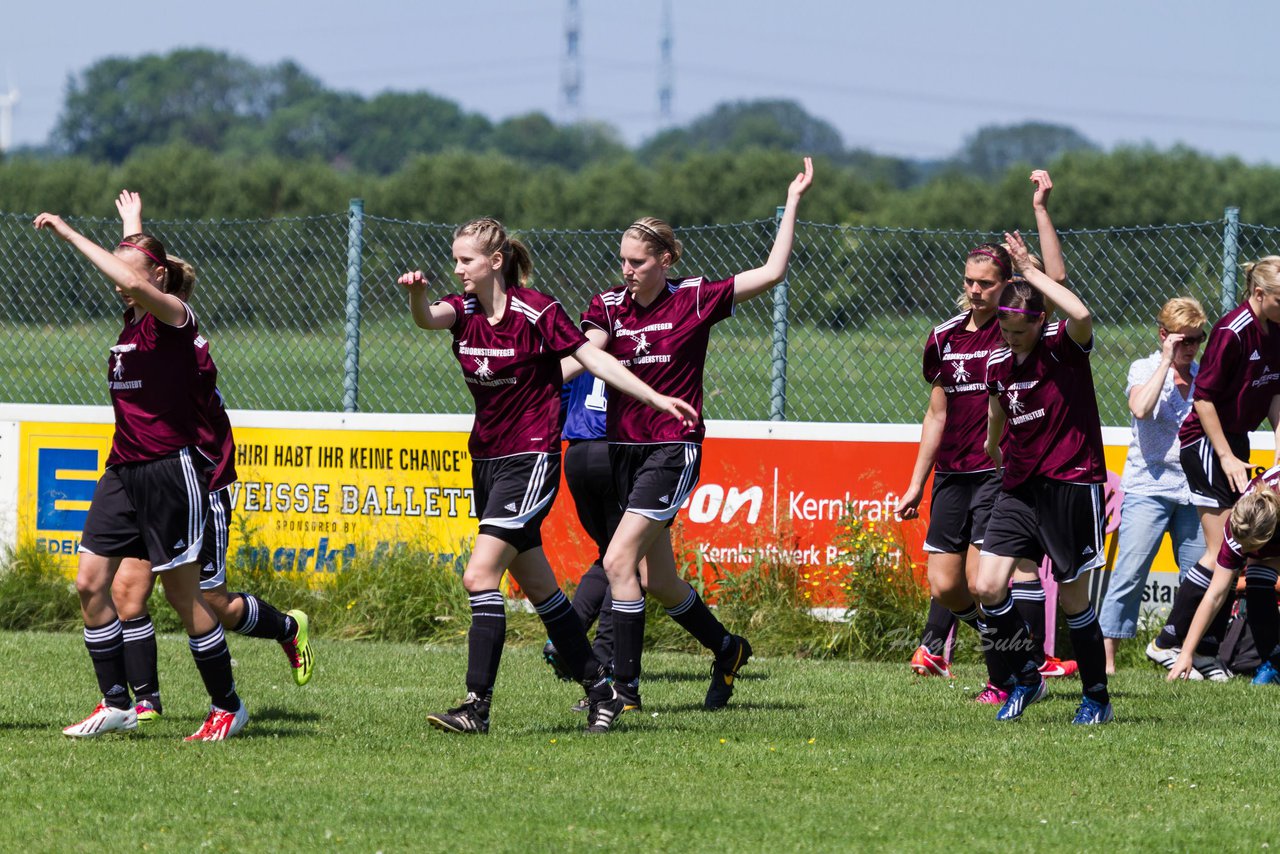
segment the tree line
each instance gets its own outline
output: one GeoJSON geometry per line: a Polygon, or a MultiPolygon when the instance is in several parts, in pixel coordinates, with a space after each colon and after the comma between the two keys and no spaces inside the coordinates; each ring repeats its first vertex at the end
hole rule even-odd
{"type": "Polygon", "coordinates": [[[0,210],[19,214],[48,210],[83,216],[113,216],[111,200],[122,186],[145,194],[149,217],[165,219],[266,218],[336,213],[359,196],[373,216],[453,223],[486,212],[519,227],[614,228],[646,211],[684,226],[770,218],[802,153],[815,154],[820,180],[806,199],[804,218],[815,222],[988,231],[1031,224],[1027,175],[1032,166],[1051,168],[1057,186],[1052,213],[1063,228],[1083,228],[1217,220],[1227,205],[1240,205],[1244,221],[1280,225],[1280,170],[1178,148],[1130,147],[1104,151],[1069,127],[1042,123],[980,128],[946,161],[922,162],[847,149],[835,128],[787,100],[729,103],[629,150],[610,126],[592,123],[560,126],[538,112],[494,122],[429,93],[385,92],[370,98],[330,90],[292,61],[261,67],[214,50],[181,50],[163,55],[105,59],[70,79],[60,119],[47,146],[13,154],[0,164],[0,210]]]}

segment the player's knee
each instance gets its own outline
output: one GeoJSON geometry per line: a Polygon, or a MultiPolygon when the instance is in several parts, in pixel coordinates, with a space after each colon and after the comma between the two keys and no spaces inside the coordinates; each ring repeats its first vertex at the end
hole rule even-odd
{"type": "Polygon", "coordinates": [[[637,569],[634,561],[626,556],[616,553],[606,553],[602,562],[605,573],[611,582],[623,581],[636,575],[637,569]]]}
{"type": "Polygon", "coordinates": [[[462,581],[464,589],[469,593],[474,593],[482,591],[495,589],[500,582],[501,572],[495,573],[486,567],[480,567],[473,565],[468,565],[463,574],[462,581]]]}
{"type": "Polygon", "coordinates": [[[999,603],[1008,595],[1008,580],[1001,581],[999,578],[979,576],[974,582],[972,590],[975,597],[984,605],[991,605],[999,603]]]}
{"type": "Polygon", "coordinates": [[[224,587],[223,589],[207,590],[202,591],[203,599],[217,618],[226,627],[232,627],[240,621],[233,615],[234,603],[240,597],[229,593],[224,587]]]}

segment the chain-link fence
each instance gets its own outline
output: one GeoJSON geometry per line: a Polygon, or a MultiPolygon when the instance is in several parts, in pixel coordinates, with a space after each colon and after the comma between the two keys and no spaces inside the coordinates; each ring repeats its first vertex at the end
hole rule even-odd
{"type": "MultiPolygon", "coordinates": [[[[451,356],[447,333],[425,333],[413,325],[396,275],[417,267],[436,274],[440,294],[454,288],[450,250],[452,227],[365,216],[355,201],[348,213],[266,221],[150,221],[146,227],[198,268],[198,284],[192,301],[220,368],[220,386],[232,408],[325,411],[468,413],[473,407],[451,356]]],[[[919,420],[928,397],[919,362],[929,328],[955,313],[968,248],[999,235],[975,232],[880,228],[800,223],[787,284],[739,308],[737,317],[717,327],[708,359],[705,414],[708,418],[911,423],[919,420]]],[[[1092,309],[1097,322],[1093,369],[1104,424],[1128,424],[1123,385],[1129,363],[1157,348],[1154,314],[1170,295],[1192,294],[1213,318],[1236,303],[1241,284],[1236,262],[1276,251],[1280,229],[1240,224],[1230,208],[1221,222],[1060,232],[1072,286],[1092,309]]],[[[106,349],[118,333],[120,303],[98,272],[51,234],[34,231],[26,215],[1,214],[0,401],[104,405],[106,349]]],[[[618,231],[521,231],[535,259],[534,286],[557,296],[575,319],[592,294],[618,283],[618,231]]],[[[680,229],[686,254],[674,274],[721,277],[762,264],[772,244],[773,218],[730,225],[680,229]]],[[[110,246],[120,236],[118,220],[80,219],[72,223],[93,239],[110,246]]]]}

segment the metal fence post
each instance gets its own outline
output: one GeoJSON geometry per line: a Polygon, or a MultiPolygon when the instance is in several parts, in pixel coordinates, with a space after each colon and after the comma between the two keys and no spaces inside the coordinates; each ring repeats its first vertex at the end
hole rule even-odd
{"type": "Polygon", "coordinates": [[[1224,315],[1237,305],[1237,279],[1240,229],[1239,208],[1232,206],[1226,208],[1224,214],[1223,249],[1223,260],[1221,284],[1221,311],[1224,315]]]}
{"type": "Polygon", "coordinates": [[[346,412],[358,411],[361,295],[364,205],[363,199],[351,199],[349,205],[349,222],[347,256],[347,287],[346,300],[343,408],[346,412]]]}
{"type": "MultiPolygon", "coordinates": [[[[773,310],[771,374],[771,396],[770,421],[786,421],[788,314],[789,303],[788,282],[785,278],[772,289],[773,310]]],[[[775,216],[775,233],[785,210],[785,206],[777,206],[775,216]]]]}

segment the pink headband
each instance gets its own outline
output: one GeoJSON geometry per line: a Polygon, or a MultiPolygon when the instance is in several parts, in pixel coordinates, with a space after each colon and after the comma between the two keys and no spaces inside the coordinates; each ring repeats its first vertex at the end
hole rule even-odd
{"type": "Polygon", "coordinates": [[[1013,312],[1028,315],[1040,315],[1044,314],[1044,310],[1034,310],[1011,307],[999,307],[997,312],[1013,312]]]}
{"type": "Polygon", "coordinates": [[[991,252],[980,248],[972,250],[969,254],[969,258],[975,255],[981,255],[986,256],[996,262],[997,266],[1006,276],[1010,276],[1010,270],[1008,262],[991,252]]]}
{"type": "Polygon", "coordinates": [[[122,241],[117,245],[121,246],[133,248],[141,252],[152,260],[158,265],[162,266],[166,266],[166,262],[162,260],[152,253],[141,246],[130,242],[122,241]]]}

